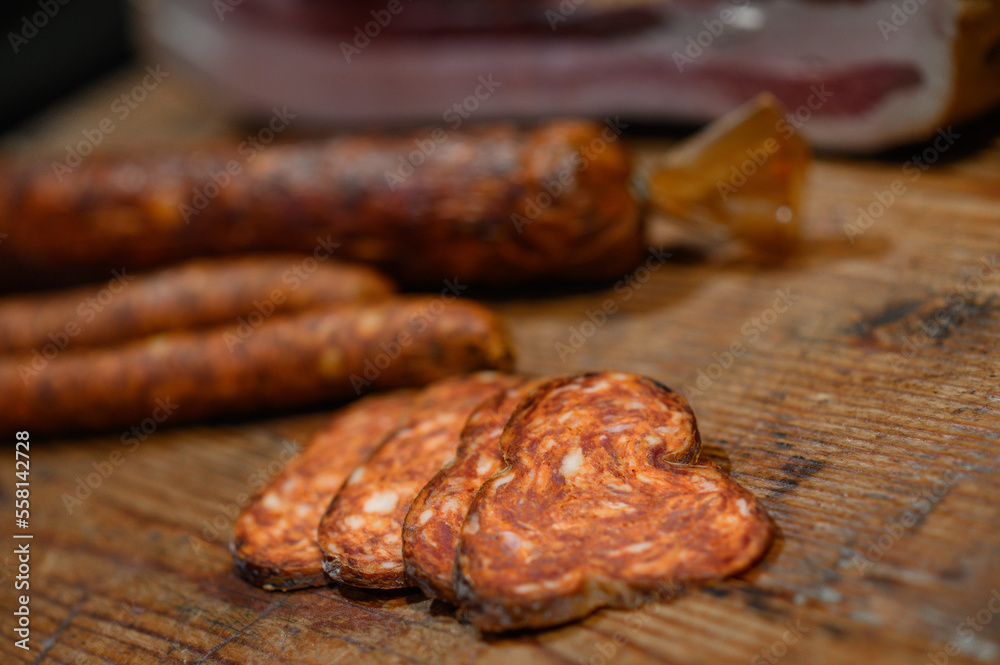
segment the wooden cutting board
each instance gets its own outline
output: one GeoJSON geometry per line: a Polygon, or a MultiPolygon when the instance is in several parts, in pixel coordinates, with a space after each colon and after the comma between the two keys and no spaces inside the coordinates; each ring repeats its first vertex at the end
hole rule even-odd
{"type": "MultiPolygon", "coordinates": [[[[926,145],[876,160],[821,160],[812,171],[806,209],[808,241],[799,255],[782,267],[764,268],[725,252],[665,246],[670,255],[605,290],[517,297],[495,302],[517,338],[521,369],[547,374],[608,367],[644,373],[686,393],[699,417],[706,453],[761,499],[779,527],[777,541],[761,565],[738,578],[634,611],[604,611],[561,629],[489,637],[457,621],[449,608],[412,592],[371,592],[337,586],[287,593],[259,591],[233,575],[227,548],[233,517],[252,491],[284,464],[295,442],[304,443],[329,415],[324,412],[145,433],[34,443],[31,448],[31,497],[30,540],[31,651],[13,646],[16,567],[13,510],[0,521],[0,660],[29,663],[510,663],[597,664],[1000,663],[1000,392],[997,363],[1000,333],[1000,148],[996,117],[969,129],[918,179],[902,165],[926,145]],[[873,209],[872,223],[850,242],[844,228],[858,219],[858,207],[873,209]],[[618,311],[601,324],[598,312],[609,299],[618,311]]],[[[191,139],[226,128],[219,116],[179,83],[170,82],[109,140],[109,147],[144,145],[150,135],[191,139]]],[[[59,150],[79,127],[107,112],[108,95],[137,73],[129,71],[5,143],[9,151],[59,150]]],[[[13,507],[14,451],[10,441],[0,462],[2,506],[13,507]]],[[[641,153],[658,149],[651,141],[636,141],[641,153]]]]}

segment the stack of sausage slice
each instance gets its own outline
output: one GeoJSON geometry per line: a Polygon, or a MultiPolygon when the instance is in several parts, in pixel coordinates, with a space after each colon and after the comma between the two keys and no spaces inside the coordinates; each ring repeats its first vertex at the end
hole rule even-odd
{"type": "Polygon", "coordinates": [[[461,615],[486,631],[545,627],[576,619],[602,606],[629,607],[673,593],[682,586],[721,578],[747,569],[766,551],[772,536],[772,522],[754,497],[710,463],[699,459],[700,439],[694,414],[681,396],[648,378],[631,374],[602,372],[546,379],[483,372],[441,380],[417,392],[407,391],[369,397],[339,412],[307,449],[258,494],[237,521],[231,551],[244,578],[267,589],[293,589],[335,581],[367,588],[419,587],[429,596],[457,604],[461,615]]]}

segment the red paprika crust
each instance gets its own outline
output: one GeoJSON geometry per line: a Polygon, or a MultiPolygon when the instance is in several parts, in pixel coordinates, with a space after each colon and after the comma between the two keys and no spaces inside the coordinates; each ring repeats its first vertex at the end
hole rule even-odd
{"type": "Polygon", "coordinates": [[[492,312],[477,303],[461,300],[445,303],[439,298],[407,295],[376,303],[345,305],[314,312],[270,317],[244,337],[235,324],[202,331],[165,333],[111,348],[66,350],[36,369],[28,357],[0,358],[0,423],[15,429],[27,429],[39,435],[90,430],[126,429],[154,416],[158,423],[178,424],[226,415],[244,414],[351,398],[375,390],[422,386],[445,377],[485,369],[510,369],[514,352],[501,320],[492,312]]]}
{"type": "Polygon", "coordinates": [[[49,160],[26,167],[9,166],[0,181],[0,234],[7,234],[0,248],[0,283],[27,286],[102,278],[126,256],[130,268],[137,270],[199,256],[266,251],[313,252],[322,241],[336,241],[338,259],[373,264],[409,287],[439,287],[444,279],[483,285],[531,284],[541,280],[616,280],[636,266],[644,252],[640,208],[630,193],[631,165],[622,144],[603,124],[559,119],[528,130],[508,123],[470,126],[448,133],[446,142],[434,142],[431,127],[400,135],[354,134],[321,141],[271,145],[249,161],[234,147],[207,146],[200,151],[126,156],[92,156],[68,173],[54,173],[49,160]],[[436,148],[415,167],[405,162],[419,141],[433,141],[436,148]],[[241,170],[220,187],[212,178],[235,162],[241,170]]]}
{"type": "Polygon", "coordinates": [[[108,281],[72,289],[0,297],[0,354],[39,350],[51,344],[61,349],[106,345],[161,332],[202,328],[245,318],[303,311],[354,302],[369,302],[384,299],[396,291],[391,280],[366,266],[345,264],[330,260],[318,261],[311,255],[280,254],[194,260],[145,274],[132,274],[120,266],[108,281]]]}

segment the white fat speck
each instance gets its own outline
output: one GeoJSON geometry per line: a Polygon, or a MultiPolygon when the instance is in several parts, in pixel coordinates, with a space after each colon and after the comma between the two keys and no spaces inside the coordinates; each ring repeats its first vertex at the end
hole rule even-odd
{"type": "Polygon", "coordinates": [[[629,379],[628,375],[624,373],[614,373],[609,376],[614,379],[620,381],[625,381],[629,379]]]}
{"type": "Polygon", "coordinates": [[[441,508],[443,512],[456,513],[461,511],[461,507],[457,499],[451,497],[441,508]]]}
{"type": "Polygon", "coordinates": [[[655,446],[662,443],[662,439],[658,437],[651,435],[646,435],[644,438],[647,444],[651,446],[655,446]]]}
{"type": "Polygon", "coordinates": [[[463,529],[466,534],[476,534],[479,529],[479,523],[478,514],[472,514],[465,521],[463,529]]]}
{"type": "Polygon", "coordinates": [[[737,506],[741,515],[745,517],[749,516],[750,514],[749,506],[747,502],[744,498],[739,498],[736,503],[737,506]]]}
{"type": "Polygon", "coordinates": [[[613,433],[619,433],[627,430],[632,428],[632,424],[628,423],[624,423],[615,425],[607,426],[603,428],[606,432],[613,433]]]}
{"type": "Polygon", "coordinates": [[[493,461],[489,455],[482,455],[478,458],[476,470],[477,475],[482,476],[487,474],[493,466],[493,461]]]}
{"type": "Polygon", "coordinates": [[[291,493],[298,487],[298,483],[296,478],[292,477],[285,480],[280,486],[280,492],[287,494],[291,493]]]}
{"type": "Polygon", "coordinates": [[[610,384],[606,381],[601,381],[587,388],[582,388],[582,391],[587,393],[598,392],[605,390],[610,388],[610,384]]]}
{"type": "Polygon", "coordinates": [[[642,482],[647,483],[654,483],[657,479],[642,473],[636,473],[636,479],[642,482]]]}
{"type": "Polygon", "coordinates": [[[512,590],[517,594],[527,594],[535,592],[541,588],[539,584],[535,583],[527,583],[514,586],[512,590]]]}
{"type": "Polygon", "coordinates": [[[630,400],[625,406],[630,409],[644,409],[645,405],[637,400],[630,400]]]}
{"type": "Polygon", "coordinates": [[[262,501],[262,505],[269,510],[277,510],[282,507],[282,503],[276,494],[269,493],[264,496],[262,501]]]}
{"type": "Polygon", "coordinates": [[[387,561],[379,564],[379,568],[386,570],[392,570],[401,569],[401,566],[396,562],[391,561],[387,561]]]}
{"type": "Polygon", "coordinates": [[[580,388],[578,381],[574,381],[573,383],[568,384],[556,389],[551,391],[549,394],[550,398],[563,392],[579,390],[580,388]]]}
{"type": "Polygon", "coordinates": [[[501,544],[511,550],[518,550],[522,548],[523,544],[520,538],[514,533],[510,531],[503,531],[498,534],[501,541],[501,544]]]}
{"type": "Polygon", "coordinates": [[[362,478],[364,474],[364,466],[359,466],[351,473],[348,480],[348,484],[355,484],[359,482],[362,478]]]}
{"type": "Polygon", "coordinates": [[[501,426],[490,431],[488,436],[493,439],[498,439],[501,435],[503,431],[503,427],[501,426]]]}
{"type": "Polygon", "coordinates": [[[499,477],[494,481],[493,486],[495,488],[502,486],[512,481],[513,481],[514,477],[512,473],[507,474],[499,477]]]}
{"type": "Polygon", "coordinates": [[[358,515],[351,515],[344,518],[343,522],[349,529],[354,530],[358,530],[362,529],[365,525],[365,519],[358,515]]]}
{"type": "Polygon", "coordinates": [[[433,515],[433,510],[428,508],[421,512],[418,519],[419,524],[423,525],[427,523],[433,515]]]}
{"type": "Polygon", "coordinates": [[[567,478],[571,477],[577,473],[582,465],[584,460],[581,448],[574,448],[564,456],[560,468],[560,472],[563,477],[567,478]]]}
{"type": "Polygon", "coordinates": [[[654,431],[661,435],[665,436],[669,435],[675,431],[675,427],[657,426],[654,431]]]}
{"type": "Polygon", "coordinates": [[[399,498],[395,491],[388,490],[381,492],[374,492],[365,502],[363,506],[363,511],[367,513],[388,513],[395,509],[399,498]]]}
{"type": "Polygon", "coordinates": [[[630,545],[622,549],[623,552],[632,553],[637,553],[652,548],[653,544],[650,542],[643,542],[630,545]]]}
{"type": "Polygon", "coordinates": [[[302,517],[306,517],[310,515],[312,511],[312,507],[307,504],[299,504],[296,508],[296,512],[297,516],[302,517]]]}
{"type": "Polygon", "coordinates": [[[557,423],[563,424],[570,418],[574,416],[574,411],[568,410],[557,418],[557,423]]]}
{"type": "Polygon", "coordinates": [[[702,478],[695,478],[696,483],[699,488],[704,491],[708,492],[712,492],[716,491],[716,485],[706,479],[702,478]]]}

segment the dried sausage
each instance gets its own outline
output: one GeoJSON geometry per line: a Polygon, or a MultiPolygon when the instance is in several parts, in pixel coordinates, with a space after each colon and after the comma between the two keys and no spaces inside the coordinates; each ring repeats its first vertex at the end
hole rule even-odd
{"type": "Polygon", "coordinates": [[[639,262],[643,249],[640,208],[630,193],[631,168],[621,142],[601,138],[607,127],[589,122],[561,120],[528,130],[506,123],[464,128],[437,139],[442,130],[420,129],[410,135],[352,135],[322,141],[270,146],[248,160],[235,149],[208,148],[193,153],[88,159],[68,173],[55,173],[48,161],[0,175],[0,267],[4,284],[100,277],[119,267],[123,256],[135,270],[199,256],[254,251],[314,252],[319,239],[332,238],[340,260],[372,263],[409,286],[437,286],[445,279],[478,284],[532,283],[540,279],[604,280],[622,277],[639,262]],[[435,149],[421,154],[418,146],[430,143],[435,149]]]}
{"type": "Polygon", "coordinates": [[[351,398],[370,390],[421,386],[444,377],[484,369],[510,369],[514,352],[498,316],[479,304],[458,300],[446,303],[435,297],[410,296],[375,303],[355,304],[267,319],[256,328],[243,331],[233,325],[192,332],[172,332],[137,340],[118,347],[68,350],[38,365],[28,358],[0,359],[0,423],[9,427],[47,433],[136,426],[150,418],[172,424],[220,416],[351,398]]]}
{"type": "Polygon", "coordinates": [[[215,259],[198,259],[147,274],[133,275],[118,269],[106,285],[87,286],[45,294],[16,295],[0,298],[0,354],[28,351],[48,352],[47,345],[63,350],[74,347],[104,345],[164,331],[189,329],[236,321],[240,317],[259,317],[351,302],[372,301],[385,298],[396,290],[390,280],[368,267],[316,260],[310,256],[284,254],[215,259]]]}

